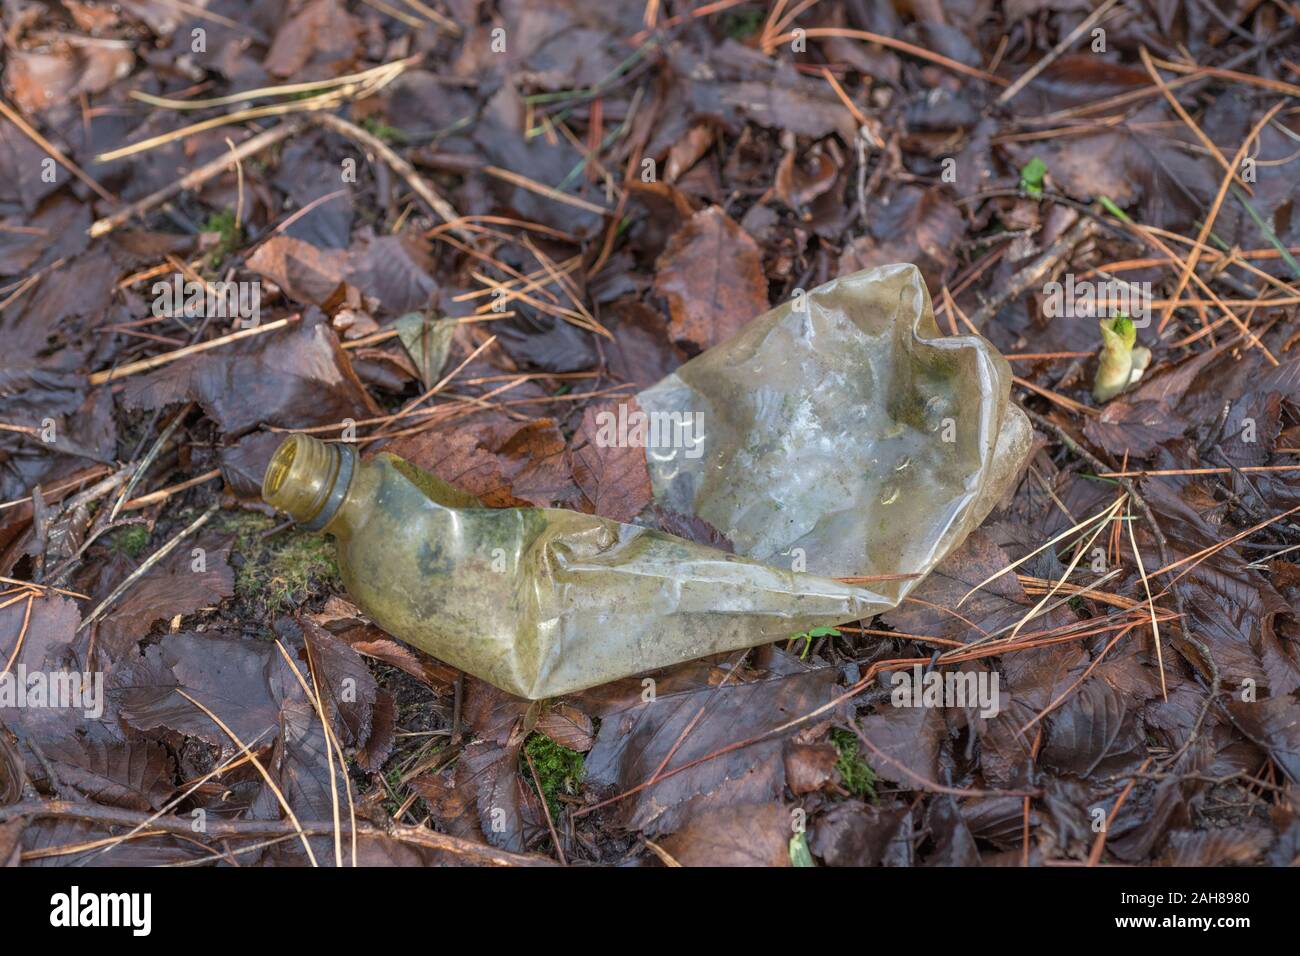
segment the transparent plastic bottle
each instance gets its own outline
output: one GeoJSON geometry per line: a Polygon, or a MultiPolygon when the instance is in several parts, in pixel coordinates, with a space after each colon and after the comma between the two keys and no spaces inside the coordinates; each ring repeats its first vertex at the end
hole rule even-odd
{"type": "Polygon", "coordinates": [[[282,444],[266,473],[262,496],[306,526],[336,535],[343,579],[354,600],[391,634],[524,698],[553,696],[706,655],[779,640],[818,627],[858,620],[895,606],[977,526],[1016,480],[1033,445],[1027,417],[1009,399],[1012,376],[1005,359],[982,336],[941,334],[922,275],[913,265],[893,264],[841,277],[767,312],[636,396],[637,411],[680,425],[699,423],[683,445],[674,426],[667,447],[644,446],[654,499],[673,513],[698,517],[723,533],[742,557],[639,526],[567,510],[544,508],[485,509],[476,499],[388,453],[360,463],[353,448],[295,435],[282,444]]]}
{"type": "Polygon", "coordinates": [[[334,535],[342,579],[350,596],[376,623],[400,639],[513,694],[532,699],[555,696],[706,655],[780,640],[807,630],[871,616],[892,604],[872,591],[819,576],[780,569],[651,529],[568,510],[548,508],[485,509],[476,499],[389,453],[362,462],[353,447],[295,434],[283,442],[270,462],[263,481],[263,498],[307,529],[334,535]]]}

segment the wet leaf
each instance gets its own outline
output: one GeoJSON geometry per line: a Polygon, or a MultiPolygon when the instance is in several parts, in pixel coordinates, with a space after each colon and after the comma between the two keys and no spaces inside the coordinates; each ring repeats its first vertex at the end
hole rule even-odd
{"type": "Polygon", "coordinates": [[[813,853],[829,866],[912,866],[912,815],[905,807],[895,804],[876,805],[850,800],[835,805],[819,818],[811,831],[809,846],[813,853]]]}
{"type": "Polygon", "coordinates": [[[49,743],[44,749],[63,782],[73,787],[92,801],[135,810],[154,810],[161,807],[172,790],[172,760],[161,745],[133,735],[122,741],[109,742],[72,737],[49,743]]]}
{"type": "Polygon", "coordinates": [[[786,780],[791,792],[797,795],[818,791],[836,780],[835,767],[840,758],[837,749],[829,743],[814,744],[789,744],[784,755],[786,780]]]}
{"type": "Polygon", "coordinates": [[[558,745],[580,752],[586,752],[591,749],[594,740],[593,725],[590,717],[579,708],[569,703],[559,702],[551,707],[539,718],[535,727],[536,731],[545,735],[558,745]]]}
{"type": "MultiPolygon", "coordinates": [[[[686,665],[664,676],[652,701],[643,701],[640,681],[627,682],[626,697],[600,707],[601,727],[587,763],[588,785],[624,791],[643,784],[663,765],[661,774],[682,767],[733,743],[765,733],[826,703],[835,694],[835,673],[808,668],[792,657],[773,651],[771,671],[753,680],[731,678],[725,685],[710,665],[686,665]]],[[[654,833],[672,832],[702,812],[743,802],[758,802],[779,798],[786,784],[781,734],[705,761],[641,790],[610,809],[618,825],[654,833]]],[[[788,827],[781,837],[782,853],[789,838],[788,827]]]]}
{"type": "Polygon", "coordinates": [[[165,728],[200,738],[228,753],[238,749],[225,732],[198,708],[175,691],[180,688],[215,713],[247,744],[265,748],[279,731],[281,702],[290,681],[296,682],[271,643],[209,634],[181,633],[167,636],[161,644],[149,646],[139,660],[125,663],[112,673],[112,689],[125,722],[143,732],[165,728]]]}
{"type": "Polygon", "coordinates": [[[381,703],[379,699],[383,695],[357,649],[304,616],[301,620],[313,676],[320,682],[318,688],[336,735],[344,747],[355,746],[365,757],[359,761],[364,771],[375,772],[384,763],[394,744],[391,700],[381,703]]]}
{"type": "Polygon", "coordinates": [[[938,189],[925,190],[915,187],[906,187],[870,219],[870,234],[856,239],[846,248],[839,261],[839,273],[846,273],[899,262],[915,263],[921,271],[932,294],[937,294],[946,272],[953,263],[952,250],[956,238],[962,231],[961,215],[957,207],[938,189]]]}

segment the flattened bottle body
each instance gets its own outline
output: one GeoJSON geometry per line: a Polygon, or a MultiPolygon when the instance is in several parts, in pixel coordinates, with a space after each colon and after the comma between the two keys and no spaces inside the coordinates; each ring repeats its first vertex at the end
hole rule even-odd
{"type": "MultiPolygon", "coordinates": [[[[394,456],[382,454],[353,468],[344,500],[322,528],[337,538],[340,572],[349,595],[376,623],[400,639],[509,692],[528,698],[550,697],[706,655],[771,642],[809,628],[862,618],[886,606],[878,595],[825,578],[775,568],[647,528],[562,509],[485,509],[461,492],[394,456]]],[[[273,505],[285,495],[263,488],[273,505]]]]}

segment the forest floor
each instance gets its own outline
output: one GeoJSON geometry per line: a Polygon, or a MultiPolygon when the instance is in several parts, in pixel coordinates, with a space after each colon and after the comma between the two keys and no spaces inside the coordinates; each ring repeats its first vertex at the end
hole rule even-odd
{"type": "MultiPolygon", "coordinates": [[[[0,689],[0,864],[104,864],[1035,865],[1295,863],[1300,850],[1300,323],[1300,12],[1292,2],[1017,0],[1003,4],[826,0],[709,3],[492,0],[3,0],[0,207],[0,675],[83,672],[103,677],[102,713],[26,705],[0,689]],[[394,640],[350,602],[329,541],[295,528],[260,501],[261,475],[276,444],[294,430],[396,453],[496,507],[557,506],[627,520],[650,504],[650,480],[580,451],[592,411],[656,382],[766,309],[845,274],[901,261],[921,269],[943,335],[982,334],[1006,356],[1036,439],[1026,471],[985,522],[893,612],[656,673],[654,707],[639,676],[531,705],[394,640]],[[991,718],[968,706],[892,707],[890,675],[919,668],[996,675],[1008,702],[991,718]],[[1120,294],[1148,365],[1138,381],[1099,402],[1099,311],[1120,294]]],[[[1133,340],[1109,346],[1127,385],[1133,340]]]]}

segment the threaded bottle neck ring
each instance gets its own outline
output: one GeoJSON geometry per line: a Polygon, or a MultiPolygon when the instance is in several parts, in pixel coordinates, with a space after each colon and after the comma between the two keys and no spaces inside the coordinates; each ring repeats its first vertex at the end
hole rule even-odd
{"type": "Polygon", "coordinates": [[[345,499],[356,464],[356,450],[349,445],[329,444],[304,434],[295,434],[284,440],[274,453],[263,478],[262,497],[267,503],[291,516],[303,530],[320,531],[334,518],[345,499]]]}

